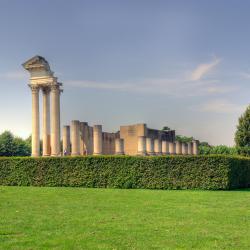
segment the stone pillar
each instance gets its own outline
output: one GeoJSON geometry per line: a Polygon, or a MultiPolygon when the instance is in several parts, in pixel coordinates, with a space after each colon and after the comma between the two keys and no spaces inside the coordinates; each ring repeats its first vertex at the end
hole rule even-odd
{"type": "Polygon", "coordinates": [[[188,153],[187,143],[182,142],[182,153],[183,155],[187,155],[188,153]]]}
{"type": "Polygon", "coordinates": [[[39,88],[38,86],[30,85],[30,86],[32,93],[32,155],[33,157],[37,157],[40,156],[40,131],[39,112],[39,88]]]}
{"type": "Polygon", "coordinates": [[[193,143],[192,142],[188,142],[187,146],[188,148],[188,154],[191,155],[193,154],[193,143]]]}
{"type": "Polygon", "coordinates": [[[71,152],[70,147],[71,149],[70,144],[70,126],[64,126],[63,129],[63,155],[65,156],[70,155],[70,150],[71,152]]]}
{"type": "Polygon", "coordinates": [[[169,142],[169,154],[174,155],[175,153],[175,143],[173,142],[169,142]]]}
{"type": "Polygon", "coordinates": [[[115,154],[118,155],[124,155],[124,140],[125,139],[117,138],[115,140],[115,154]]]}
{"type": "Polygon", "coordinates": [[[182,153],[182,149],[181,142],[177,141],[175,142],[176,146],[176,153],[177,155],[181,155],[182,153]]]}
{"type": "Polygon", "coordinates": [[[161,140],[157,139],[155,139],[154,142],[154,151],[156,155],[162,155],[162,144],[161,140]]]}
{"type": "Polygon", "coordinates": [[[61,93],[60,87],[58,84],[51,86],[51,156],[60,156],[60,91],[61,93]]]}
{"type": "Polygon", "coordinates": [[[146,154],[146,140],[145,136],[138,136],[138,142],[137,147],[138,145],[137,150],[138,155],[142,155],[145,156],[146,154]]]}
{"type": "Polygon", "coordinates": [[[154,140],[151,138],[146,138],[146,151],[147,155],[154,155],[155,154],[154,151],[154,140]]]}
{"type": "Polygon", "coordinates": [[[88,151],[87,153],[88,149],[87,149],[88,147],[88,123],[86,122],[80,122],[80,155],[87,155],[88,151]]]}
{"type": "Polygon", "coordinates": [[[102,150],[102,125],[94,125],[93,128],[93,142],[94,150],[93,154],[96,155],[101,155],[103,153],[102,150]]]}
{"type": "Polygon", "coordinates": [[[87,153],[88,155],[92,155],[94,151],[93,148],[94,147],[93,144],[93,136],[94,138],[93,133],[93,127],[88,127],[88,140],[89,138],[88,143],[88,148],[87,153]]]}
{"type": "Polygon", "coordinates": [[[43,156],[50,156],[51,151],[50,147],[50,90],[47,86],[42,89],[43,93],[43,156]]]}
{"type": "Polygon", "coordinates": [[[71,123],[70,133],[71,135],[71,155],[74,156],[80,155],[80,122],[77,120],[73,120],[71,123]]]}
{"type": "Polygon", "coordinates": [[[199,143],[199,141],[198,140],[194,140],[193,143],[193,155],[198,155],[199,153],[198,149],[199,143]]]}
{"type": "Polygon", "coordinates": [[[167,141],[163,140],[162,143],[162,154],[165,155],[169,154],[169,143],[167,141]]]}

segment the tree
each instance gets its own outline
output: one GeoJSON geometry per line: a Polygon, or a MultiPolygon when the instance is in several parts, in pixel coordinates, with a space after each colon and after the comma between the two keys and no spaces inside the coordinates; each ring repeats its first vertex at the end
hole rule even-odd
{"type": "Polygon", "coordinates": [[[19,137],[15,137],[10,131],[4,131],[0,136],[0,156],[29,156],[31,153],[31,148],[30,139],[23,140],[23,139],[19,137]]]}
{"type": "Polygon", "coordinates": [[[239,119],[239,123],[237,127],[237,130],[235,134],[235,141],[237,146],[240,147],[250,147],[250,105],[249,105],[244,113],[239,119]]]}
{"type": "Polygon", "coordinates": [[[164,126],[162,129],[163,131],[167,131],[171,130],[168,126],[164,126]]]}
{"type": "Polygon", "coordinates": [[[23,140],[22,138],[16,137],[14,139],[15,150],[14,153],[15,156],[30,156],[31,152],[31,148],[29,142],[26,141],[28,140],[23,140]]]}
{"type": "Polygon", "coordinates": [[[186,142],[184,143],[191,142],[195,139],[193,137],[189,137],[180,135],[176,135],[175,140],[181,142],[186,142]]]}
{"type": "Polygon", "coordinates": [[[14,138],[13,134],[9,131],[4,131],[0,136],[0,156],[12,156],[14,155],[15,147],[14,138]]]}

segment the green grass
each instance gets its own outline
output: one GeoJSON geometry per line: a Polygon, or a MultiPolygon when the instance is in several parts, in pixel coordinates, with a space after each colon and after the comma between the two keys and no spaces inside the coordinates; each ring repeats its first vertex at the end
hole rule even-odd
{"type": "Polygon", "coordinates": [[[234,191],[170,191],[136,190],[102,189],[26,187],[0,187],[0,249],[115,249],[241,249],[250,249],[250,190],[234,191]]]}

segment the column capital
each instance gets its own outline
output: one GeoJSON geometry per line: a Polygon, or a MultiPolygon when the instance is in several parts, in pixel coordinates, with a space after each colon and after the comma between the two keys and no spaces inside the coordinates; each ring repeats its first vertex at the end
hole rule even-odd
{"type": "Polygon", "coordinates": [[[60,86],[57,84],[53,85],[50,86],[51,91],[59,91],[60,90],[60,86]]]}
{"type": "Polygon", "coordinates": [[[31,84],[27,85],[29,86],[33,94],[34,93],[38,93],[40,89],[40,86],[31,84]]]}
{"type": "Polygon", "coordinates": [[[42,90],[43,94],[47,94],[50,93],[51,90],[50,87],[46,86],[41,88],[43,89],[42,90]]]}

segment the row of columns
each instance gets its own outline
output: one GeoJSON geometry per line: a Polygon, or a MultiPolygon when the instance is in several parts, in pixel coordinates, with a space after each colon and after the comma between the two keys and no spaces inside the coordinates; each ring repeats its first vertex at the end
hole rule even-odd
{"type": "Polygon", "coordinates": [[[61,91],[60,88],[60,84],[50,85],[46,86],[32,85],[31,83],[30,87],[32,92],[32,156],[36,157],[40,155],[40,123],[39,100],[39,92],[41,88],[43,95],[43,102],[42,123],[43,127],[42,132],[43,145],[43,149],[42,156],[59,156],[61,152],[60,151],[60,95],[61,91]],[[51,96],[51,111],[50,108],[50,94],[51,96]],[[50,110],[51,112],[51,118],[50,115],[50,110]]]}
{"type": "MultiPolygon", "coordinates": [[[[64,155],[68,155],[75,156],[80,155],[82,154],[81,149],[81,137],[82,139],[81,130],[81,122],[77,120],[73,120],[70,126],[64,126],[63,129],[63,151],[64,155]]],[[[103,153],[103,138],[102,125],[94,125],[93,128],[93,155],[102,155],[103,153]]],[[[119,138],[115,138],[115,154],[119,155],[123,155],[124,153],[124,140],[119,138]]]]}
{"type": "Polygon", "coordinates": [[[196,140],[186,143],[177,141],[175,142],[170,142],[163,140],[164,141],[157,139],[147,138],[144,136],[139,136],[138,139],[138,155],[164,155],[168,154],[187,155],[198,155],[198,143],[200,143],[196,140]]]}

